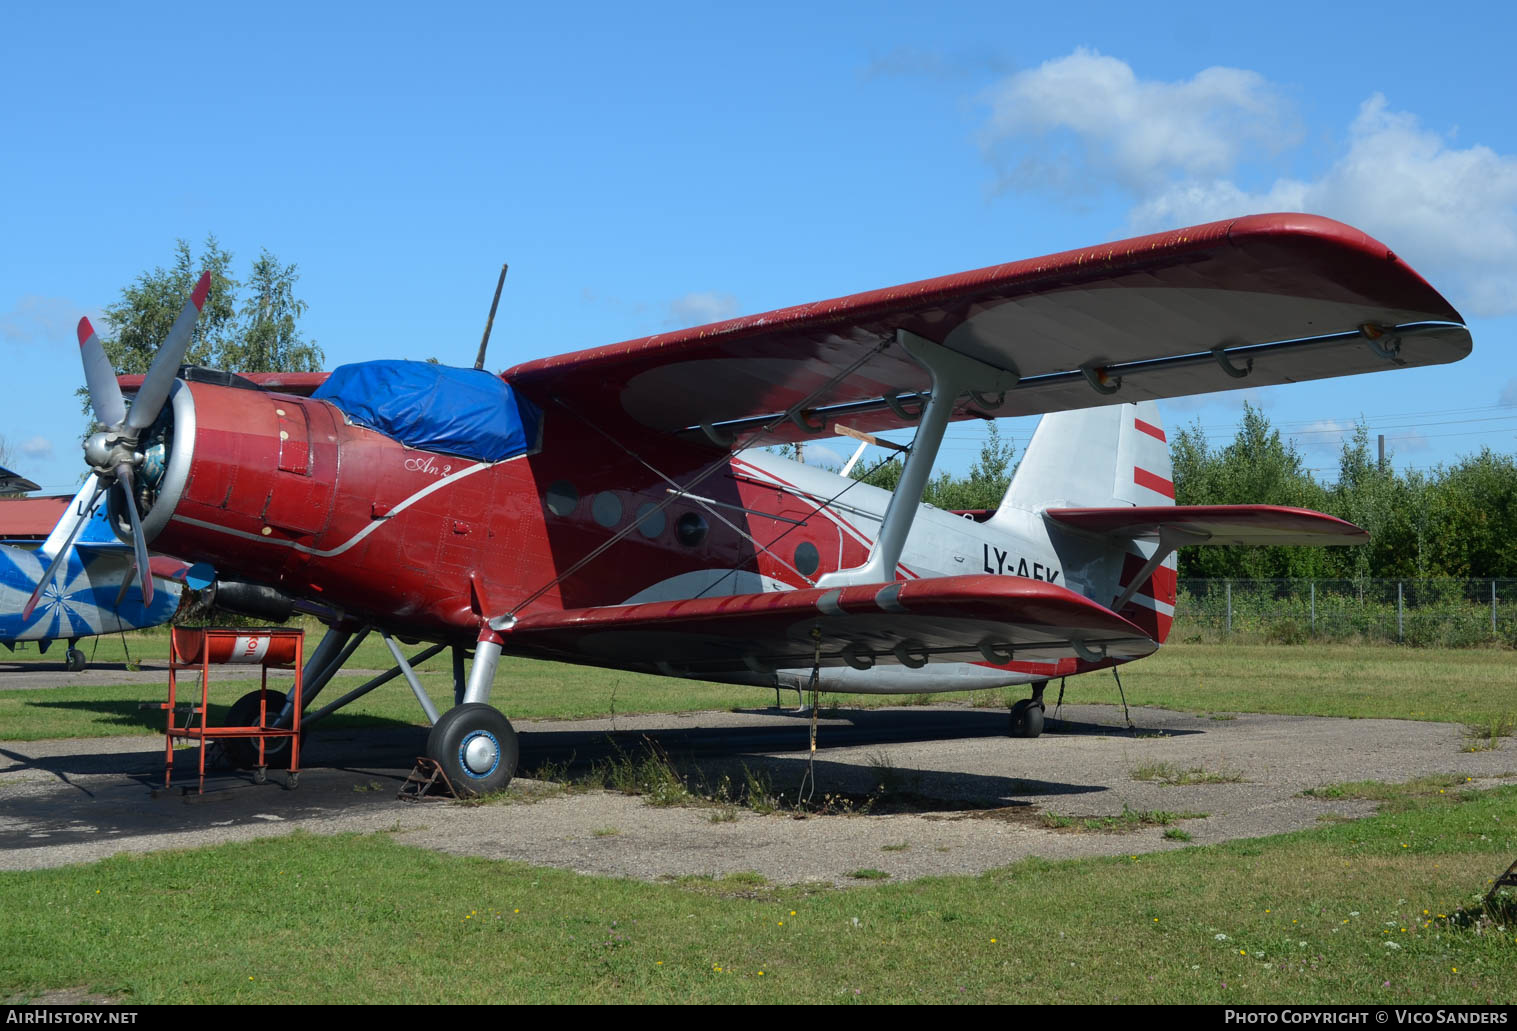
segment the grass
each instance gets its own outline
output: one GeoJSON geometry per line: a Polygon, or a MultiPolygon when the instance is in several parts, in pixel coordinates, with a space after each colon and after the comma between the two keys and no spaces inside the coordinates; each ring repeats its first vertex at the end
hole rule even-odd
{"type": "Polygon", "coordinates": [[[1147,826],[1169,826],[1181,820],[1204,818],[1208,813],[1179,813],[1162,810],[1137,811],[1125,806],[1123,812],[1117,816],[1082,818],[1068,816],[1051,809],[1039,813],[1040,823],[1051,829],[1068,829],[1098,832],[1132,832],[1147,826]]]}
{"type": "Polygon", "coordinates": [[[1374,780],[1359,781],[1320,786],[1302,791],[1303,796],[1326,799],[1347,799],[1375,801],[1382,810],[1395,811],[1405,810],[1419,803],[1460,802],[1469,800],[1462,789],[1473,783],[1471,777],[1460,774],[1435,774],[1400,783],[1390,783],[1374,780]]]}
{"type": "Polygon", "coordinates": [[[1236,770],[1211,771],[1200,767],[1181,768],[1175,764],[1165,762],[1144,764],[1134,769],[1131,774],[1133,780],[1155,782],[1168,786],[1203,784],[1236,783],[1243,781],[1243,772],[1236,770]]]}
{"type": "Polygon", "coordinates": [[[1517,713],[1504,713],[1490,716],[1482,721],[1467,724],[1465,734],[1468,743],[1464,750],[1470,752],[1498,749],[1500,745],[1500,738],[1511,737],[1517,729],[1517,713]]]}
{"type": "Polygon", "coordinates": [[[1272,838],[1143,855],[1056,863],[1032,859],[976,877],[948,877],[900,883],[891,878],[847,890],[769,884],[756,874],[654,884],[411,849],[386,835],[327,837],[303,834],[189,851],[119,856],[101,863],[0,876],[9,947],[0,949],[0,1000],[77,987],[126,1003],[705,1002],[1026,1002],[1201,1004],[1452,1004],[1508,1001],[1517,976],[1517,935],[1510,896],[1487,908],[1480,899],[1517,850],[1517,788],[1502,788],[1447,802],[1420,795],[1399,812],[1272,838]],[[1050,886],[1058,891],[1056,925],[1049,922],[1050,886]]]}
{"type": "MultiPolygon", "coordinates": [[[[1246,712],[1363,718],[1392,718],[1467,723],[1484,721],[1492,711],[1517,710],[1517,664],[1510,649],[1414,649],[1385,645],[1316,645],[1166,644],[1154,657],[1122,667],[1122,679],[1130,704],[1194,712],[1246,712]]],[[[1069,680],[1066,702],[1117,702],[1117,693],[1110,677],[1098,674],[1069,680]]]]}
{"type": "MultiPolygon", "coordinates": [[[[1200,713],[1264,712],[1308,715],[1448,721],[1482,725],[1487,742],[1493,712],[1517,714],[1517,664],[1509,651],[1497,649],[1442,650],[1338,645],[1278,646],[1178,644],[1123,669],[1123,681],[1130,703],[1200,713]]],[[[510,688],[496,696],[516,718],[570,719],[610,715],[635,713],[773,707],[774,691],[573,666],[505,656],[496,683],[510,688]]],[[[138,710],[139,703],[162,701],[164,686],[137,684],[120,686],[68,686],[0,692],[0,737],[10,740],[162,733],[162,713],[138,710]]],[[[333,726],[422,725],[420,710],[403,683],[384,685],[330,719],[333,726]]],[[[1117,702],[1111,677],[1100,673],[1069,680],[1065,700],[1072,704],[1117,702]]],[[[452,704],[451,670],[445,652],[419,671],[424,686],[440,707],[452,704]]],[[[127,634],[133,656],[165,660],[168,635],[159,630],[127,634]]],[[[903,704],[899,696],[826,695],[827,707],[862,708],[903,704]]],[[[1005,697],[1026,695],[1025,687],[1002,691],[922,696],[931,702],[1005,702],[1005,697]]],[[[225,706],[256,686],[256,680],[213,680],[213,706],[225,706]]],[[[389,668],[381,641],[362,644],[348,668],[389,668]]],[[[323,694],[328,700],[364,681],[369,674],[343,672],[323,694]]],[[[98,639],[101,662],[112,649],[120,661],[120,637],[98,639]]],[[[16,659],[36,660],[35,651],[17,654],[16,659]]]]}

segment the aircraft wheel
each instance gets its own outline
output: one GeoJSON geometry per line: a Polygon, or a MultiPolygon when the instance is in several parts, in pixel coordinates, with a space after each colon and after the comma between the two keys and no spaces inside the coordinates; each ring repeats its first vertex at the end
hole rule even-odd
{"type": "Polygon", "coordinates": [[[1023,699],[1013,705],[1010,712],[1011,736],[1034,738],[1042,733],[1044,722],[1044,709],[1042,704],[1032,699],[1023,699]]]}
{"type": "Polygon", "coordinates": [[[491,706],[480,703],[467,703],[456,706],[442,715],[429,734],[426,753],[441,766],[459,795],[469,796],[504,790],[514,775],[519,757],[519,737],[505,716],[491,706]]]}
{"type": "Polygon", "coordinates": [[[86,668],[87,662],[85,654],[79,649],[71,647],[66,654],[66,668],[68,672],[76,673],[82,671],[86,668]]]}
{"type": "MultiPolygon", "coordinates": [[[[220,740],[223,755],[228,765],[235,769],[254,768],[258,762],[258,741],[242,738],[225,738],[220,740]]],[[[252,726],[258,723],[260,691],[255,690],[239,698],[229,709],[225,721],[226,726],[252,726]]],[[[290,738],[278,738],[264,741],[264,761],[269,768],[282,769],[289,767],[290,738]]],[[[267,692],[267,712],[275,718],[286,704],[285,693],[271,690],[267,692]]]]}

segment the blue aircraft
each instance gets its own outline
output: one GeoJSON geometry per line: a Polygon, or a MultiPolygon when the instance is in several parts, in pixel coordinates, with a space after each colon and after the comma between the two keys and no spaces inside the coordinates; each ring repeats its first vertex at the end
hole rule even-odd
{"type": "Polygon", "coordinates": [[[170,620],[179,607],[183,589],[204,590],[214,581],[212,571],[206,565],[188,566],[176,560],[158,557],[149,560],[150,571],[155,585],[150,602],[145,607],[134,546],[119,539],[108,524],[107,506],[89,507],[94,487],[88,481],[71,501],[44,542],[0,541],[0,643],[12,651],[16,642],[36,641],[43,653],[54,640],[67,640],[66,666],[71,673],[83,670],[87,661],[77,645],[81,638],[162,624],[170,620]],[[23,615],[24,608],[51,562],[65,552],[31,612],[23,615]]]}

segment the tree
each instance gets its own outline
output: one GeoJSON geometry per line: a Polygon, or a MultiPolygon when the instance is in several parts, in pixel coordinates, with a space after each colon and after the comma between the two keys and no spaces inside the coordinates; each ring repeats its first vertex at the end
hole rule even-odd
{"type": "MultiPolygon", "coordinates": [[[[927,481],[923,501],[945,510],[994,509],[1000,505],[1015,470],[1013,463],[1015,448],[1012,442],[1001,438],[997,426],[990,421],[979,458],[964,477],[955,477],[946,471],[927,481]]],[[[904,466],[904,455],[898,460],[885,462],[867,470],[857,466],[851,473],[852,478],[893,492],[900,481],[904,466]]]]}
{"type": "MultiPolygon", "coordinates": [[[[325,356],[316,344],[301,337],[297,322],[308,306],[294,294],[298,266],[282,264],[265,248],[249,270],[247,299],[239,306],[240,283],[229,275],[233,256],[220,246],[214,235],[208,235],[198,258],[185,240],[177,240],[172,265],[145,272],[122,290],[120,300],[105,309],[106,325],[98,327],[106,354],[118,374],[146,373],[201,273],[209,270],[212,277],[210,293],[197,321],[184,363],[244,372],[313,371],[321,367],[325,356]]],[[[86,411],[90,410],[87,391],[79,390],[86,411]]]]}
{"type": "Polygon", "coordinates": [[[307,309],[306,303],[294,297],[293,286],[298,277],[297,265],[283,265],[265,248],[252,266],[247,285],[249,294],[240,311],[239,332],[225,344],[221,358],[222,367],[244,372],[293,371],[318,371],[325,356],[314,343],[304,341],[298,331],[297,322],[307,309]]]}

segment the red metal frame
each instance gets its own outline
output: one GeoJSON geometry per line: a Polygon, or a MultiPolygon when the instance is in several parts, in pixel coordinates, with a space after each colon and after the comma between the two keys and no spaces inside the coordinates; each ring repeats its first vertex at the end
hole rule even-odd
{"type": "Polygon", "coordinates": [[[165,788],[170,785],[174,763],[174,739],[199,740],[199,794],[204,792],[206,741],[233,737],[258,741],[258,768],[265,767],[265,747],[268,740],[287,738],[291,740],[290,773],[298,776],[303,685],[303,630],[280,628],[174,628],[171,632],[169,693],[167,705],[165,788]],[[211,664],[256,664],[261,668],[259,717],[257,725],[209,727],[209,672],[211,664]],[[292,728],[271,728],[267,702],[267,675],[269,668],[294,669],[292,728]],[[201,701],[187,711],[192,724],[196,715],[200,716],[200,727],[176,725],[176,674],[180,669],[200,669],[201,701]]]}

